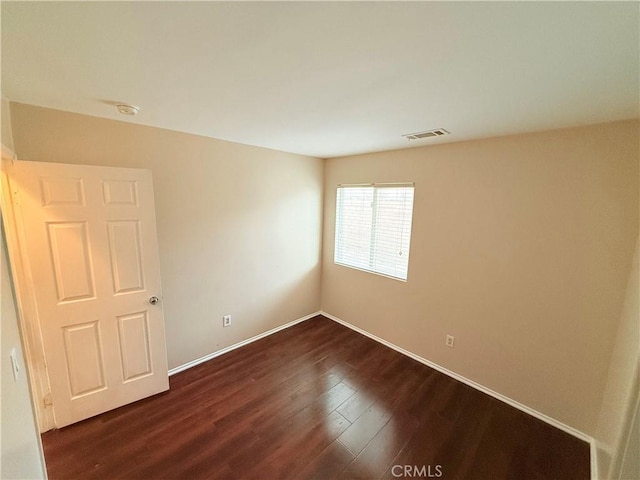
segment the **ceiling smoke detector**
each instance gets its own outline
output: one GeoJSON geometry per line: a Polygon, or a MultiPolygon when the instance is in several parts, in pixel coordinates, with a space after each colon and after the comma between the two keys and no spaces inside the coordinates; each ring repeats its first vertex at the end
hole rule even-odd
{"type": "Polygon", "coordinates": [[[437,128],[439,129],[435,129],[422,132],[407,134],[401,135],[409,141],[441,136],[449,134],[450,132],[442,128],[437,128]]]}
{"type": "Polygon", "coordinates": [[[139,107],[134,106],[126,104],[119,104],[118,103],[117,108],[119,112],[120,113],[124,115],[135,116],[139,111],[139,107]]]}

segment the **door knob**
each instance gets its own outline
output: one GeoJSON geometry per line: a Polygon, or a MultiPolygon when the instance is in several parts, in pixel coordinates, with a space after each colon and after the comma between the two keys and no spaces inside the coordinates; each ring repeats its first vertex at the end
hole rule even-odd
{"type": "Polygon", "coordinates": [[[159,303],[159,298],[157,296],[153,296],[149,298],[149,302],[151,305],[155,305],[159,303]]]}

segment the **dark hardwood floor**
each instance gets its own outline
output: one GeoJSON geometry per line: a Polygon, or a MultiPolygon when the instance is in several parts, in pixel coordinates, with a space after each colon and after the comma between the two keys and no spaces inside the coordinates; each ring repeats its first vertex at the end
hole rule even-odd
{"type": "Polygon", "coordinates": [[[275,479],[377,479],[381,478],[506,479],[589,479],[590,469],[588,444],[323,317],[319,316],[171,377],[171,391],[42,435],[49,479],[232,479],[236,478],[275,479]]]}

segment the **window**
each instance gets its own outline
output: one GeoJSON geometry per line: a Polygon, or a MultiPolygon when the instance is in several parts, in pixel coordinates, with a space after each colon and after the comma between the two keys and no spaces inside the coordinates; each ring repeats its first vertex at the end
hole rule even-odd
{"type": "Polygon", "coordinates": [[[370,184],[366,185],[339,185],[337,191],[335,245],[334,263],[388,276],[403,280],[407,278],[412,219],[414,188],[413,184],[370,184]]]}

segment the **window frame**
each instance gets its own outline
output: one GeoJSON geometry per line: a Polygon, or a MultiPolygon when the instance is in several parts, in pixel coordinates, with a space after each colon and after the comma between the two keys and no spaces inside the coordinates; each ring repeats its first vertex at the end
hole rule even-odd
{"type": "MultiPolygon", "coordinates": [[[[333,263],[337,265],[368,273],[385,277],[403,282],[408,282],[409,276],[409,262],[411,246],[411,240],[413,228],[413,213],[415,201],[415,182],[395,182],[393,183],[369,183],[347,184],[337,184],[336,192],[334,243],[334,248],[333,263]],[[373,188],[373,192],[371,218],[370,232],[371,238],[371,243],[368,260],[370,266],[376,255],[375,243],[376,231],[379,226],[379,218],[376,213],[379,206],[378,197],[379,190],[385,188],[412,188],[409,223],[407,257],[406,278],[397,276],[374,269],[374,267],[368,268],[347,263],[337,259],[338,255],[339,234],[341,233],[340,226],[342,223],[340,206],[339,202],[340,190],[346,188],[373,188]]],[[[343,254],[344,250],[340,249],[343,254]]]]}

